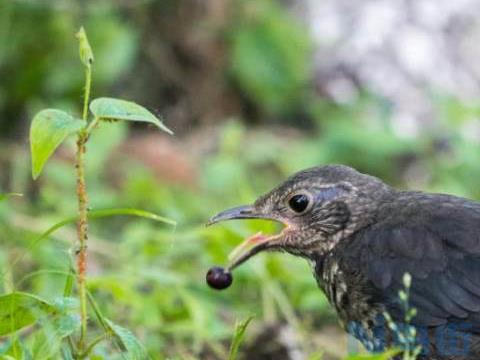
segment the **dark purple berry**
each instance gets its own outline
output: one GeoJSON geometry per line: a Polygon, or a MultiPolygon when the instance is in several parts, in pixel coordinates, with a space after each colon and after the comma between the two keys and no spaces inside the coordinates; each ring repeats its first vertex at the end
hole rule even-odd
{"type": "Polygon", "coordinates": [[[221,267],[215,266],[210,268],[206,275],[206,279],[207,283],[210,287],[218,290],[222,290],[228,288],[232,284],[233,278],[230,272],[226,271],[221,267]]]}

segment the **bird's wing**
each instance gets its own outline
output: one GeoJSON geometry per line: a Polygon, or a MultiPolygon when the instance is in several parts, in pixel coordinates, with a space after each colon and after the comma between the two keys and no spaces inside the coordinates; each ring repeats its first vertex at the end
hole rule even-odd
{"type": "Polygon", "coordinates": [[[410,306],[417,309],[418,314],[413,320],[413,324],[421,326],[435,326],[453,322],[462,322],[469,323],[475,332],[480,332],[480,204],[466,200],[450,197],[439,197],[406,202],[402,207],[368,229],[362,236],[362,269],[375,290],[375,296],[379,297],[393,317],[399,321],[404,319],[403,308],[399,301],[398,291],[404,287],[402,280],[404,273],[409,272],[412,277],[410,292],[410,306]]]}

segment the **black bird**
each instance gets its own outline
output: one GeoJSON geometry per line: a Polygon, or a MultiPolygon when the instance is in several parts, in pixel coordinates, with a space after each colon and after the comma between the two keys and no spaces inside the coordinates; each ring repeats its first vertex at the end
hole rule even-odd
{"type": "Polygon", "coordinates": [[[384,313],[388,313],[399,329],[405,329],[405,310],[398,291],[404,288],[404,273],[411,274],[409,305],[418,312],[410,322],[416,329],[415,340],[423,347],[419,359],[440,360],[467,360],[480,359],[480,203],[451,195],[396,190],[378,179],[342,165],[327,165],[298,172],[279,186],[249,205],[226,210],[211,218],[209,225],[223,220],[260,218],[277,221],[286,225],[281,233],[271,236],[257,234],[248,239],[233,252],[229,269],[236,267],[254,255],[265,250],[280,250],[308,259],[311,263],[316,281],[335,309],[344,328],[356,337],[371,351],[381,351],[385,346],[398,345],[401,339],[385,325],[384,313]]]}

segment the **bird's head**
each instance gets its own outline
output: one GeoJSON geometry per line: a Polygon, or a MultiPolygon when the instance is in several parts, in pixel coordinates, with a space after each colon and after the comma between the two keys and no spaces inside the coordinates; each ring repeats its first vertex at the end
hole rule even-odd
{"type": "Polygon", "coordinates": [[[317,167],[298,172],[274,189],[256,200],[252,205],[240,206],[221,212],[210,219],[208,225],[231,219],[265,219],[280,222],[285,226],[280,233],[269,236],[260,233],[248,238],[233,251],[230,257],[229,269],[236,267],[254,255],[265,250],[279,250],[309,258],[320,256],[328,252],[343,239],[372,222],[380,199],[390,192],[391,188],[375,177],[360,173],[349,167],[341,165],[328,165],[321,167],[317,167]]]}

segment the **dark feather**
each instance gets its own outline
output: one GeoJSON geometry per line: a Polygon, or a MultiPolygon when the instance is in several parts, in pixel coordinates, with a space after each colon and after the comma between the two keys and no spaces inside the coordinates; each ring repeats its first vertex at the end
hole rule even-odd
{"type": "Polygon", "coordinates": [[[366,277],[372,283],[377,301],[388,306],[386,310],[398,315],[398,321],[402,321],[397,291],[403,288],[402,279],[404,272],[412,274],[411,298],[412,305],[417,308],[418,316],[412,320],[414,324],[430,326],[436,326],[443,323],[476,320],[480,311],[480,205],[474,202],[446,195],[431,196],[420,193],[402,193],[396,201],[385,205],[376,223],[355,235],[351,243],[361,241],[363,249],[369,249],[360,266],[366,277]]]}

